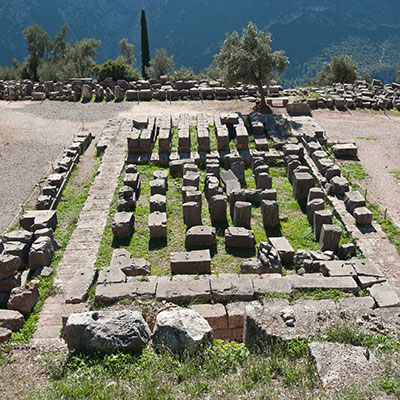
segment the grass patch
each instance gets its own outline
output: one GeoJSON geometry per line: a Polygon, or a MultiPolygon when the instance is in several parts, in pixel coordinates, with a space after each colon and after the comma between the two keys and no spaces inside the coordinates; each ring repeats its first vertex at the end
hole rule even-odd
{"type": "Polygon", "coordinates": [[[198,147],[197,144],[197,127],[192,125],[189,127],[190,137],[190,151],[192,152],[196,152],[198,147]]]}
{"type": "Polygon", "coordinates": [[[373,136],[357,136],[356,139],[362,140],[373,141],[377,140],[377,138],[373,136]]]}
{"type": "Polygon", "coordinates": [[[336,301],[342,298],[350,297],[348,296],[350,295],[339,290],[333,289],[329,289],[325,290],[321,289],[314,290],[293,290],[291,294],[289,295],[281,293],[271,292],[266,293],[263,298],[266,300],[280,299],[284,299],[288,300],[290,304],[300,300],[321,300],[326,299],[336,301]]]}
{"type": "Polygon", "coordinates": [[[400,182],[400,170],[391,170],[390,173],[396,180],[398,182],[400,182]]]}
{"type": "Polygon", "coordinates": [[[210,152],[215,151],[217,151],[218,147],[217,146],[217,141],[215,128],[214,124],[209,124],[208,127],[210,142],[210,152]]]}
{"type": "Polygon", "coordinates": [[[348,179],[354,179],[358,181],[362,181],[367,179],[371,176],[366,172],[361,163],[357,162],[344,162],[339,165],[342,171],[344,176],[348,179]]]}
{"type": "Polygon", "coordinates": [[[54,235],[60,247],[55,253],[50,266],[54,271],[51,277],[43,278],[45,277],[34,278],[39,280],[39,299],[30,314],[25,316],[26,321],[22,329],[12,334],[12,342],[17,343],[28,343],[34,333],[39,317],[40,312],[46,299],[54,293],[53,281],[58,264],[61,260],[73,231],[75,228],[81,211],[88,195],[89,189],[95,178],[100,162],[100,157],[95,157],[94,167],[89,180],[82,184],[78,175],[79,168],[79,164],[75,165],[68,182],[63,192],[56,209],[58,222],[57,228],[54,235]]]}

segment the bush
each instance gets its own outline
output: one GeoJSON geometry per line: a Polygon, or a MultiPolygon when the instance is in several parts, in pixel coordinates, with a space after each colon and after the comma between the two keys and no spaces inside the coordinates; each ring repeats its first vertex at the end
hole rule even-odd
{"type": "Polygon", "coordinates": [[[109,60],[102,64],[94,66],[91,70],[91,73],[95,75],[99,81],[103,81],[105,78],[110,77],[115,81],[119,79],[125,79],[126,73],[126,65],[121,62],[113,61],[114,60],[109,60]]]}

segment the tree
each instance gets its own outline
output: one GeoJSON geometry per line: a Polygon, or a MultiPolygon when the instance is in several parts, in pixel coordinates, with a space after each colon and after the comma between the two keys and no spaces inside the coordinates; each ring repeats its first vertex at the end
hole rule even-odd
{"type": "Polygon", "coordinates": [[[102,64],[94,66],[91,70],[91,73],[97,76],[98,81],[103,81],[105,78],[110,77],[115,81],[119,79],[125,79],[126,64],[116,61],[109,60],[102,64]]]}
{"type": "Polygon", "coordinates": [[[129,42],[126,38],[124,38],[120,40],[119,44],[120,50],[120,54],[115,61],[125,63],[123,64],[132,65],[132,67],[136,60],[134,56],[134,51],[133,53],[134,45],[130,43],[129,42]]]}
{"type": "Polygon", "coordinates": [[[48,55],[51,50],[53,46],[52,42],[48,34],[42,26],[38,26],[35,22],[29,27],[25,28],[23,31],[23,35],[26,41],[28,46],[28,50],[29,54],[26,60],[26,70],[31,80],[38,81],[38,68],[42,59],[47,59],[48,55]]]}
{"type": "Polygon", "coordinates": [[[275,83],[286,67],[289,63],[288,59],[282,51],[271,52],[271,35],[258,30],[257,26],[251,22],[243,30],[241,38],[235,30],[231,35],[227,34],[226,38],[220,49],[220,53],[215,56],[218,67],[226,84],[231,85],[235,84],[240,81],[245,84],[253,84],[257,86],[261,101],[260,106],[260,111],[264,112],[269,109],[265,102],[264,90],[263,86],[275,83]]]}
{"type": "Polygon", "coordinates": [[[399,83],[400,83],[400,62],[399,60],[398,67],[396,73],[396,82],[399,83]]]}
{"type": "Polygon", "coordinates": [[[315,82],[318,86],[328,86],[334,83],[353,83],[359,77],[358,70],[358,66],[356,62],[350,57],[346,55],[341,55],[332,57],[330,63],[325,63],[316,77],[315,82]]]}
{"type": "Polygon", "coordinates": [[[53,45],[53,49],[52,53],[49,60],[54,61],[59,60],[65,58],[68,44],[68,42],[64,40],[67,34],[69,29],[68,25],[64,24],[61,28],[60,32],[58,32],[55,38],[53,45]]]}
{"type": "Polygon", "coordinates": [[[151,78],[155,79],[159,79],[163,75],[167,75],[171,72],[174,67],[174,62],[173,60],[174,56],[168,56],[166,49],[156,49],[154,57],[150,62],[148,67],[146,69],[146,75],[151,78]]]}
{"type": "Polygon", "coordinates": [[[147,79],[147,74],[146,70],[150,65],[150,56],[149,45],[148,34],[146,17],[144,9],[142,9],[141,14],[141,48],[142,54],[141,52],[142,58],[142,73],[143,77],[147,79]]]}

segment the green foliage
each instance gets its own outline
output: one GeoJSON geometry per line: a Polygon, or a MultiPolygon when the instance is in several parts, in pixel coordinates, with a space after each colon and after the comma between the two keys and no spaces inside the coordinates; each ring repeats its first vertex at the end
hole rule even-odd
{"type": "Polygon", "coordinates": [[[351,178],[361,181],[365,180],[369,178],[369,174],[366,172],[364,168],[360,162],[344,162],[346,163],[341,163],[340,166],[343,172],[344,176],[351,176],[351,178]]]}
{"type": "Polygon", "coordinates": [[[400,63],[399,61],[398,66],[396,72],[396,82],[399,83],[400,81],[400,63]]]}
{"type": "Polygon", "coordinates": [[[68,25],[64,24],[61,28],[60,32],[58,32],[54,40],[52,53],[50,57],[50,60],[54,62],[54,61],[62,59],[64,59],[66,55],[66,51],[67,49],[68,43],[64,40],[67,34],[69,29],[68,25]]]}
{"type": "Polygon", "coordinates": [[[393,394],[396,398],[400,399],[400,377],[387,377],[389,378],[385,378],[382,380],[380,385],[383,391],[384,391],[388,394],[393,394]]]}
{"type": "Polygon", "coordinates": [[[27,43],[28,49],[29,54],[26,60],[26,72],[28,77],[36,82],[38,79],[38,75],[37,73],[39,65],[42,59],[47,59],[48,55],[51,50],[53,46],[52,42],[47,32],[42,26],[38,26],[35,22],[29,27],[25,28],[23,31],[23,36],[27,43]]]}
{"type": "Polygon", "coordinates": [[[350,57],[345,55],[341,55],[335,57],[335,56],[331,58],[330,63],[325,63],[315,79],[315,83],[320,86],[326,86],[330,85],[334,83],[353,83],[358,77],[358,66],[356,62],[350,57]]]}
{"type": "Polygon", "coordinates": [[[173,60],[174,56],[168,56],[166,49],[156,49],[154,57],[149,63],[149,65],[146,69],[146,77],[154,79],[160,79],[160,76],[172,74],[171,73],[174,67],[174,62],[173,60]]]}
{"type": "Polygon", "coordinates": [[[171,78],[174,80],[191,80],[196,79],[196,75],[194,69],[191,67],[181,66],[178,70],[174,69],[171,74],[171,78]]]}
{"type": "Polygon", "coordinates": [[[243,33],[241,38],[235,30],[230,36],[228,33],[219,53],[215,57],[217,64],[221,71],[221,74],[226,84],[232,85],[238,82],[257,85],[261,97],[261,101],[265,104],[263,85],[269,85],[276,82],[285,69],[289,62],[283,51],[271,52],[271,35],[258,30],[255,24],[250,22],[247,27],[243,29],[243,33]]]}
{"type": "Polygon", "coordinates": [[[147,68],[149,68],[150,64],[150,57],[149,42],[148,37],[147,22],[146,18],[145,11],[143,8],[141,11],[141,42],[142,70],[142,74],[144,78],[148,78],[147,72],[147,68]]]}
{"type": "Polygon", "coordinates": [[[103,81],[105,78],[110,77],[115,81],[119,79],[125,79],[125,65],[121,62],[109,60],[102,64],[94,66],[91,70],[91,73],[97,77],[98,81],[103,81]]]}
{"type": "Polygon", "coordinates": [[[133,66],[136,60],[134,56],[134,51],[133,53],[134,45],[129,42],[126,38],[124,38],[120,40],[119,44],[120,50],[120,54],[115,61],[125,64],[133,66]]]}
{"type": "Polygon", "coordinates": [[[391,170],[390,173],[397,181],[400,181],[400,170],[391,170]]]}

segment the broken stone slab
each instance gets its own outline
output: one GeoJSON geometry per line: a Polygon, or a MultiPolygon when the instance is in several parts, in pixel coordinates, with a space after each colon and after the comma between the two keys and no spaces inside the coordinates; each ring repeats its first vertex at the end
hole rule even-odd
{"type": "Polygon", "coordinates": [[[35,240],[35,241],[31,247],[29,253],[29,268],[32,270],[36,270],[37,268],[50,265],[54,255],[54,249],[52,239],[46,236],[42,236],[35,240]]]}
{"type": "Polygon", "coordinates": [[[119,268],[115,267],[114,268],[112,264],[108,267],[104,267],[99,271],[99,275],[97,280],[98,284],[103,284],[122,283],[126,282],[127,278],[126,279],[126,274],[119,268]]]}
{"type": "Polygon", "coordinates": [[[309,354],[316,368],[316,371],[324,388],[335,388],[352,385],[356,383],[366,382],[366,380],[370,381],[380,375],[382,367],[372,352],[366,347],[357,347],[349,344],[322,342],[315,342],[308,344],[309,354]]]}
{"type": "Polygon", "coordinates": [[[185,241],[185,247],[188,248],[204,248],[204,247],[208,248],[212,247],[216,245],[216,228],[207,226],[193,226],[186,232],[185,241]]]}
{"type": "Polygon", "coordinates": [[[338,248],[339,243],[342,233],[341,228],[333,224],[323,224],[322,227],[319,241],[319,245],[322,251],[326,251],[327,250],[335,252],[338,248]]]}
{"type": "Polygon", "coordinates": [[[46,228],[51,228],[55,231],[57,224],[57,216],[55,210],[29,210],[22,215],[19,220],[20,226],[24,229],[33,232],[39,229],[46,228]]]}
{"type": "Polygon", "coordinates": [[[224,303],[235,301],[249,301],[254,300],[254,289],[251,277],[247,275],[241,276],[242,275],[226,274],[221,274],[218,276],[211,276],[210,282],[211,290],[212,297],[215,302],[219,302],[224,303]]]}
{"type": "Polygon", "coordinates": [[[150,340],[151,334],[149,328],[142,315],[138,311],[124,310],[118,311],[103,311],[89,312],[78,314],[71,314],[66,323],[64,337],[69,349],[81,352],[88,353],[98,352],[103,353],[128,352],[136,352],[145,347],[150,340]]]}
{"type": "Polygon", "coordinates": [[[18,256],[7,254],[1,254],[0,257],[0,280],[3,280],[8,278],[12,276],[18,270],[21,265],[21,260],[18,256]]]}
{"type": "Polygon", "coordinates": [[[356,221],[357,225],[365,226],[369,226],[372,224],[373,216],[372,212],[367,208],[365,207],[359,207],[354,210],[353,215],[356,221]]]}
{"type": "Polygon", "coordinates": [[[292,264],[294,260],[294,255],[295,253],[293,248],[285,237],[269,237],[268,242],[275,248],[279,255],[281,260],[282,264],[287,265],[292,264]]]}
{"type": "Polygon", "coordinates": [[[321,267],[321,270],[324,276],[332,277],[351,276],[356,276],[356,273],[353,267],[352,263],[348,262],[338,261],[327,261],[329,262],[324,262],[320,263],[321,267]]]}
{"type": "Polygon", "coordinates": [[[18,311],[10,310],[6,310],[0,309],[0,328],[3,328],[8,329],[14,332],[17,331],[23,327],[25,321],[23,315],[18,311]]]}
{"type": "Polygon", "coordinates": [[[188,252],[179,252],[171,253],[170,257],[171,261],[170,265],[172,274],[207,274],[211,273],[211,256],[209,250],[195,250],[188,252]]]}
{"type": "Polygon", "coordinates": [[[267,273],[277,273],[281,274],[282,270],[282,266],[280,256],[277,250],[268,242],[260,242],[260,243],[257,249],[257,255],[259,259],[263,265],[263,270],[267,273]]]}
{"type": "Polygon", "coordinates": [[[358,276],[364,276],[375,277],[384,278],[384,275],[375,262],[369,259],[361,259],[359,260],[354,260],[353,259],[352,264],[358,276]]]}
{"type": "Polygon", "coordinates": [[[178,308],[160,312],[157,317],[152,337],[153,343],[156,348],[165,348],[175,354],[193,353],[205,345],[213,343],[213,332],[208,322],[199,314],[193,310],[187,309],[178,308]]]}
{"type": "Polygon", "coordinates": [[[166,279],[162,279],[158,282],[156,294],[156,299],[159,301],[166,301],[176,303],[189,303],[193,301],[202,301],[207,302],[211,300],[211,295],[210,280],[207,278],[199,278],[191,277],[188,279],[179,280],[180,276],[175,276],[172,281],[166,279]]]}
{"type": "Polygon", "coordinates": [[[229,247],[234,248],[254,248],[255,244],[255,240],[253,231],[245,228],[239,227],[230,227],[225,230],[225,245],[228,249],[229,247]]]}
{"type": "Polygon", "coordinates": [[[260,297],[264,297],[266,293],[277,293],[290,295],[292,291],[291,283],[287,277],[283,277],[279,274],[274,273],[272,274],[266,274],[257,276],[253,276],[253,281],[254,293],[256,298],[260,297]]]}
{"type": "Polygon", "coordinates": [[[39,296],[38,281],[32,279],[29,283],[22,287],[16,287],[11,291],[9,300],[6,307],[10,310],[14,310],[26,314],[30,313],[38,300],[39,296]]]}
{"type": "Polygon", "coordinates": [[[11,242],[6,242],[4,245],[4,250],[3,254],[7,254],[11,255],[18,256],[21,260],[22,265],[26,265],[28,262],[29,247],[28,244],[20,242],[13,242],[9,241],[11,242]]]}
{"type": "Polygon", "coordinates": [[[203,318],[207,320],[213,331],[225,329],[228,329],[228,320],[227,311],[223,304],[198,304],[193,306],[190,308],[200,314],[203,318]]]}
{"type": "Polygon", "coordinates": [[[400,298],[393,289],[387,282],[376,284],[371,287],[367,289],[369,294],[373,297],[378,307],[381,308],[395,307],[400,306],[400,298]]]}
{"type": "Polygon", "coordinates": [[[344,201],[346,208],[349,213],[353,214],[354,210],[359,207],[365,207],[366,204],[365,199],[360,193],[359,191],[350,191],[345,193],[344,201]]]}
{"type": "Polygon", "coordinates": [[[304,276],[294,275],[287,276],[290,282],[293,289],[304,290],[315,290],[319,289],[324,290],[333,289],[340,290],[344,292],[353,293],[357,292],[358,286],[355,280],[351,277],[327,277],[317,276],[313,274],[305,274],[304,276]]]}
{"type": "Polygon", "coordinates": [[[84,302],[87,299],[89,290],[96,278],[98,273],[97,269],[90,267],[85,267],[77,270],[68,285],[66,291],[65,296],[65,300],[67,304],[75,304],[84,302]]]}
{"type": "Polygon", "coordinates": [[[271,272],[270,266],[262,263],[259,259],[255,258],[250,258],[243,261],[240,266],[241,272],[241,274],[267,274],[271,272]]]}
{"type": "Polygon", "coordinates": [[[151,266],[149,262],[143,258],[134,258],[130,260],[130,264],[121,268],[122,272],[127,276],[149,276],[151,272],[151,266]]]}
{"type": "Polygon", "coordinates": [[[106,303],[114,303],[124,298],[138,298],[146,300],[152,300],[155,296],[158,283],[158,279],[150,279],[153,277],[142,277],[140,278],[132,277],[125,283],[119,283],[107,285],[97,285],[95,295],[95,301],[100,301],[106,303]]]}
{"type": "Polygon", "coordinates": [[[167,237],[167,214],[156,211],[157,212],[150,213],[148,219],[148,225],[150,232],[150,237],[151,239],[158,238],[163,238],[167,237]]]}
{"type": "Polygon", "coordinates": [[[339,309],[349,310],[353,310],[357,312],[364,310],[370,310],[374,308],[375,306],[375,302],[373,298],[369,296],[365,296],[363,297],[349,297],[338,299],[337,304],[339,309]]]}
{"type": "Polygon", "coordinates": [[[17,231],[14,231],[4,234],[3,238],[2,238],[4,243],[9,242],[19,242],[27,244],[29,246],[33,243],[34,237],[33,233],[25,230],[21,230],[17,231]]]}

